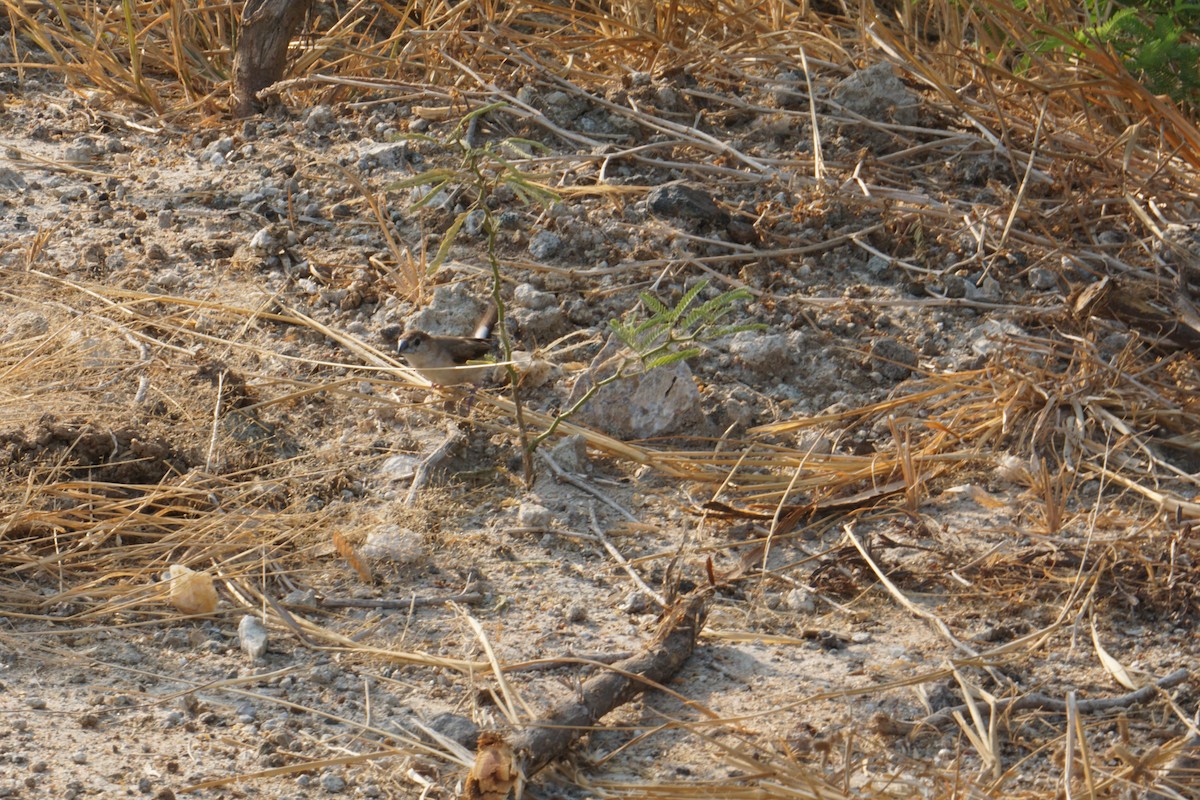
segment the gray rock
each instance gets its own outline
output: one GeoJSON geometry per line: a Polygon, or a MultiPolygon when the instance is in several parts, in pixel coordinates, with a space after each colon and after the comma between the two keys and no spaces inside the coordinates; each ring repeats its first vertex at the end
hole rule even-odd
{"type": "Polygon", "coordinates": [[[723,226],[728,224],[730,220],[729,214],[719,207],[708,193],[684,184],[676,183],[654,188],[647,196],[648,207],[652,213],[661,216],[670,216],[723,226]]]}
{"type": "Polygon", "coordinates": [[[1161,241],[1156,242],[1156,250],[1165,263],[1177,265],[1188,281],[1200,282],[1200,221],[1181,224],[1168,224],[1164,230],[1161,241]]]}
{"type": "Polygon", "coordinates": [[[435,290],[432,298],[427,306],[408,320],[407,327],[438,335],[470,335],[475,329],[485,309],[484,305],[478,301],[460,284],[448,286],[439,286],[435,290]]]}
{"type": "Polygon", "coordinates": [[[990,276],[984,276],[977,286],[974,282],[968,280],[965,285],[966,291],[966,295],[968,299],[977,300],[988,302],[998,302],[1002,297],[1002,290],[998,281],[994,278],[990,276]]]}
{"type": "Polygon", "coordinates": [[[358,150],[359,167],[367,169],[372,167],[385,168],[393,168],[399,165],[405,160],[409,145],[406,141],[388,142],[378,142],[368,141],[361,144],[358,150]]]}
{"type": "Polygon", "coordinates": [[[510,318],[518,325],[526,338],[536,341],[544,342],[556,338],[561,335],[566,324],[566,317],[562,309],[556,306],[546,308],[534,309],[517,307],[510,310],[510,318]]]}
{"type": "Polygon", "coordinates": [[[539,290],[531,284],[523,283],[514,288],[513,299],[514,304],[527,309],[540,310],[557,305],[556,297],[552,293],[539,290]]]}
{"type": "Polygon", "coordinates": [[[480,731],[479,727],[472,721],[465,717],[450,713],[442,713],[434,717],[427,723],[429,727],[443,736],[456,742],[469,750],[474,750],[480,731]]]}
{"type": "Polygon", "coordinates": [[[87,189],[81,186],[73,186],[65,189],[59,193],[58,198],[61,202],[66,203],[77,202],[87,197],[87,189]]]}
{"type": "Polygon", "coordinates": [[[326,793],[335,794],[341,793],[345,791],[347,787],[347,781],[336,773],[327,773],[321,777],[320,782],[322,788],[326,793]]]}
{"type": "Polygon", "coordinates": [[[912,126],[919,121],[919,98],[909,90],[897,76],[891,64],[883,62],[855,72],[841,81],[833,90],[832,96],[835,101],[849,110],[874,121],[912,126]]]}
{"type": "MultiPolygon", "coordinates": [[[[620,438],[646,438],[680,431],[704,419],[698,388],[686,363],[681,361],[672,365],[660,367],[646,372],[634,372],[604,387],[582,407],[578,418],[608,434],[620,438]]],[[[590,389],[597,375],[602,379],[611,374],[623,357],[615,338],[610,340],[586,372],[576,382],[566,405],[570,407],[590,389]]]]}
{"type": "Polygon", "coordinates": [[[463,223],[462,229],[468,236],[477,237],[481,235],[487,218],[486,212],[483,209],[477,208],[469,212],[463,223]]]}
{"type": "Polygon", "coordinates": [[[21,173],[17,170],[5,167],[0,169],[0,188],[15,190],[23,190],[27,188],[27,184],[21,173]]]}
{"type": "Polygon", "coordinates": [[[373,560],[388,561],[404,564],[421,563],[427,556],[427,549],[420,534],[395,524],[385,524],[372,529],[368,534],[366,540],[360,549],[362,555],[373,560]]]}
{"type": "Polygon", "coordinates": [[[332,124],[335,119],[334,115],[330,106],[322,104],[312,108],[307,115],[304,121],[304,125],[307,130],[314,131],[324,128],[332,124]]]}
{"type": "Polygon", "coordinates": [[[63,151],[63,160],[69,163],[76,164],[85,164],[94,160],[99,152],[95,144],[86,139],[69,146],[63,151]]]}
{"type": "Polygon", "coordinates": [[[770,377],[779,375],[781,369],[793,361],[793,348],[787,336],[782,334],[763,335],[756,332],[743,332],[735,335],[730,343],[730,352],[737,361],[757,377],[770,377]]]}
{"type": "Polygon", "coordinates": [[[887,259],[877,255],[873,255],[868,260],[866,266],[867,272],[876,277],[881,277],[890,269],[891,262],[887,259]]]}
{"type": "Polygon", "coordinates": [[[385,460],[379,469],[379,474],[390,480],[407,480],[411,478],[420,461],[418,457],[406,454],[397,454],[385,460]]]}
{"type": "Polygon", "coordinates": [[[871,365],[887,378],[894,380],[902,380],[907,378],[911,375],[912,369],[917,363],[917,354],[906,345],[890,337],[882,337],[873,341],[869,351],[871,365]]]}
{"type": "Polygon", "coordinates": [[[543,261],[552,258],[560,251],[563,243],[562,239],[556,232],[542,230],[533,235],[528,246],[528,250],[533,257],[543,261]]]}
{"type": "Polygon", "coordinates": [[[262,256],[272,252],[278,247],[278,243],[270,227],[263,227],[254,234],[250,241],[250,248],[258,255],[262,256]]]}
{"type": "Polygon", "coordinates": [[[800,613],[810,614],[815,612],[816,608],[816,603],[811,593],[803,589],[797,588],[791,590],[786,594],[784,602],[790,610],[800,613]]]}
{"type": "Polygon", "coordinates": [[[956,299],[965,297],[967,292],[966,285],[966,281],[962,276],[950,274],[943,277],[942,282],[943,293],[947,298],[956,299]]]}
{"type": "Polygon", "coordinates": [[[289,606],[294,606],[306,608],[316,608],[318,603],[315,590],[311,589],[294,589],[284,597],[284,603],[289,606]]]}
{"type": "Polygon", "coordinates": [[[1031,287],[1036,290],[1047,290],[1055,288],[1058,283],[1058,277],[1056,273],[1048,269],[1038,267],[1030,270],[1028,277],[1028,281],[1031,287]]]}
{"type": "Polygon", "coordinates": [[[565,437],[552,448],[551,455],[555,462],[566,471],[585,475],[589,470],[590,464],[587,454],[585,437],[579,434],[575,434],[565,437]]]}
{"type": "Polygon", "coordinates": [[[772,99],[777,107],[789,109],[807,108],[806,83],[804,74],[800,72],[788,71],[783,71],[776,76],[774,81],[767,87],[772,99]]]}
{"type": "Polygon", "coordinates": [[[519,506],[517,517],[518,523],[521,527],[536,528],[548,528],[552,522],[553,516],[549,509],[539,503],[532,501],[526,501],[519,506]]]}
{"type": "Polygon", "coordinates": [[[1021,335],[1025,332],[1019,327],[1011,322],[999,320],[986,320],[978,325],[974,330],[970,345],[971,351],[980,356],[991,355],[1001,347],[1004,339],[1016,337],[1021,335]]]}

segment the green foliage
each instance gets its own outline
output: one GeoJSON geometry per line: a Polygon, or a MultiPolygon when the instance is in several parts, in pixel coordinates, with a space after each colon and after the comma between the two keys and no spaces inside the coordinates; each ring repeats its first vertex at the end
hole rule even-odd
{"type": "Polygon", "coordinates": [[[504,322],[506,311],[501,291],[502,283],[501,264],[496,252],[496,228],[488,201],[500,186],[507,186],[522,203],[545,205],[559,198],[516,166],[507,155],[512,152],[526,158],[539,144],[514,138],[476,144],[473,129],[479,116],[497,108],[499,104],[481,108],[462,119],[449,135],[440,140],[425,136],[408,137],[460,149],[462,156],[457,166],[432,168],[414,176],[392,183],[388,188],[393,191],[421,187],[425,190],[414,206],[428,206],[442,192],[463,193],[468,199],[445,233],[428,271],[433,272],[444,261],[456,236],[472,212],[481,211],[493,278],[492,294],[498,316],[497,330],[505,356],[521,442],[526,483],[532,485],[534,478],[533,457],[540,445],[556,432],[562,422],[577,413],[604,386],[632,375],[634,366],[646,371],[694,358],[703,352],[702,344],[737,332],[764,329],[762,324],[727,324],[725,320],[738,303],[752,298],[746,289],[729,290],[701,303],[699,298],[709,284],[706,280],[696,283],[671,307],[650,293],[639,294],[646,315],[627,314],[625,320],[610,320],[610,326],[629,351],[616,358],[616,368],[607,376],[599,379],[570,407],[562,411],[544,431],[532,436],[526,426],[520,392],[520,378],[513,364],[512,349],[504,322]]]}
{"type": "MultiPolygon", "coordinates": [[[[702,344],[737,332],[766,329],[764,324],[740,324],[724,325],[720,322],[734,309],[737,302],[752,299],[750,294],[745,288],[728,291],[693,307],[695,302],[708,285],[708,280],[703,280],[689,288],[674,306],[668,306],[652,294],[639,293],[642,306],[650,313],[645,319],[610,320],[610,328],[633,355],[617,357],[617,368],[605,377],[599,379],[570,407],[564,410],[545,431],[530,440],[526,451],[530,454],[556,431],[562,421],[574,415],[605,386],[632,375],[631,367],[639,365],[646,371],[693,358],[703,352],[702,344]]],[[[631,311],[626,317],[637,316],[631,311]]]]}
{"type": "Polygon", "coordinates": [[[1041,33],[1037,41],[1016,43],[1023,53],[1018,55],[1016,66],[1019,73],[1033,64],[1032,54],[1063,52],[1083,57],[1087,48],[1109,48],[1121,57],[1128,70],[1154,94],[1165,95],[1193,112],[1200,111],[1200,0],[1085,0],[1086,12],[1092,23],[1077,29],[1064,27],[1062,20],[1052,18],[1044,4],[1021,0],[1014,0],[1014,5],[1034,18],[1041,33]]]}
{"type": "Polygon", "coordinates": [[[558,200],[558,196],[519,168],[512,160],[513,154],[523,158],[546,146],[533,141],[516,137],[476,143],[474,129],[483,115],[503,107],[504,103],[493,103],[475,110],[464,116],[444,138],[438,139],[424,135],[407,135],[402,137],[410,141],[430,142],[442,147],[457,149],[462,154],[459,163],[451,167],[436,167],[390,184],[387,188],[391,192],[420,186],[426,190],[412,206],[416,208],[428,206],[445,191],[467,193],[465,209],[459,213],[448,228],[434,257],[429,264],[429,273],[436,271],[448,256],[450,249],[467,218],[473,211],[480,210],[484,213],[483,229],[490,240],[494,238],[495,222],[486,200],[502,186],[508,187],[522,203],[533,205],[549,205],[558,200]]]}
{"type": "Polygon", "coordinates": [[[1098,0],[1093,0],[1093,17],[1102,21],[1079,33],[1080,42],[1096,41],[1109,46],[1123,58],[1130,71],[1141,79],[1152,93],[1169,96],[1172,100],[1195,109],[1200,106],[1200,3],[1183,0],[1125,0],[1115,12],[1104,18],[1106,10],[1099,7],[1098,0]]]}
{"type": "Polygon", "coordinates": [[[739,332],[764,329],[762,324],[722,324],[722,320],[732,312],[737,302],[751,299],[750,293],[744,289],[730,290],[697,305],[696,301],[708,285],[708,280],[702,280],[690,288],[672,308],[651,294],[642,292],[638,297],[650,316],[639,320],[611,320],[610,326],[621,341],[633,352],[645,370],[652,369],[692,358],[700,354],[703,349],[697,345],[739,332]]]}

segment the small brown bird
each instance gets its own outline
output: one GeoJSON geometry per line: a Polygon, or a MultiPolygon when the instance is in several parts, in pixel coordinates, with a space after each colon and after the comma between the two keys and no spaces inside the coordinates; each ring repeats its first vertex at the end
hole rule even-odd
{"type": "Polygon", "coordinates": [[[490,306],[471,337],[432,335],[419,330],[408,331],[397,340],[397,349],[409,366],[435,385],[442,386],[481,382],[494,367],[490,364],[473,364],[468,362],[479,361],[492,350],[492,343],[489,338],[497,317],[495,306],[490,306]]]}

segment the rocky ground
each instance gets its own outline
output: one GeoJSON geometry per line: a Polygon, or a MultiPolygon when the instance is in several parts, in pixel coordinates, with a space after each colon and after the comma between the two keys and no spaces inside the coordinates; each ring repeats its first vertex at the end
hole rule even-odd
{"type": "MultiPolygon", "coordinates": [[[[455,125],[468,109],[430,95],[372,103],[279,107],[252,121],[197,130],[160,126],[102,95],[70,90],[55,77],[3,71],[0,126],[1,436],[5,444],[4,536],[0,796],[298,797],[447,797],[464,770],[430,728],[469,748],[479,727],[511,728],[577,691],[580,665],[508,672],[509,684],[430,662],[485,660],[485,640],[500,663],[635,652],[652,636],[665,577],[704,583],[708,558],[724,578],[696,653],[670,687],[690,702],[657,691],[622,709],[526,791],[533,797],[612,796],[623,784],[736,782],[755,769],[723,748],[741,748],[778,775],[786,765],[872,796],[894,775],[906,792],[949,797],[950,772],[1009,796],[1046,796],[1062,781],[1062,714],[1033,714],[981,756],[955,723],[909,737],[906,723],[963,703],[962,679],[1004,698],[1035,691],[1058,699],[1122,696],[1098,648],[1146,681],[1196,667],[1195,609],[1185,587],[1147,589],[1126,546],[1131,528],[1188,573],[1193,534],[1089,476],[1052,502],[1020,444],[998,439],[967,462],[932,474],[921,492],[810,517],[763,548],[775,504],[668,473],[583,436],[551,440],[543,449],[577,481],[561,481],[543,460],[527,487],[505,387],[493,380],[471,404],[424,387],[394,361],[394,331],[408,327],[465,336],[493,292],[482,213],[467,218],[443,266],[426,269],[473,190],[451,182],[421,204],[425,189],[397,182],[462,163],[455,125]],[[160,579],[172,562],[215,574],[220,605],[213,615],[181,619],[160,579]],[[409,492],[417,467],[447,437],[447,425],[466,434],[432,482],[409,492]],[[267,619],[267,650],[256,659],[238,626],[248,614],[267,619]],[[714,499],[764,516],[731,520],[705,509],[714,499]],[[857,539],[891,578],[889,590],[854,547],[857,539]],[[1090,559],[1090,547],[1110,553],[1111,578],[1090,559]],[[659,728],[671,720],[704,720],[722,724],[659,728]]],[[[1092,265],[1013,237],[1000,255],[979,260],[969,227],[932,229],[904,205],[987,217],[1021,180],[1010,163],[887,65],[820,75],[818,93],[838,109],[819,133],[825,167],[844,178],[839,189],[806,181],[814,140],[802,75],[782,70],[756,91],[722,91],[702,74],[634,75],[588,96],[548,83],[513,84],[509,109],[490,112],[470,134],[476,146],[517,135],[549,148],[522,166],[559,192],[552,204],[529,205],[508,185],[491,193],[509,335],[526,357],[524,402],[531,412],[561,412],[610,337],[609,321],[636,313],[643,290],[672,303],[703,279],[702,300],[742,287],[733,321],[762,327],[714,340],[663,384],[621,382],[571,422],[651,450],[744,454],[748,443],[834,456],[894,452],[897,440],[884,415],[857,426],[854,413],[898,394],[924,376],[982,369],[1012,336],[1040,337],[1092,265]],[[689,131],[649,130],[631,106],[682,127],[700,119],[718,145],[705,152],[689,131]],[[828,423],[773,435],[754,427],[818,416],[828,423]]],[[[1094,764],[1108,773],[1185,730],[1159,700],[1154,714],[1134,704],[1086,719],[1094,764]]],[[[1115,220],[1086,254],[1123,254],[1133,235],[1115,220]]],[[[1132,339],[1117,329],[1095,339],[1100,360],[1116,360],[1132,339]]],[[[1184,710],[1196,705],[1186,681],[1173,697],[1184,710]]],[[[819,490],[790,502],[829,501],[819,490]]]]}

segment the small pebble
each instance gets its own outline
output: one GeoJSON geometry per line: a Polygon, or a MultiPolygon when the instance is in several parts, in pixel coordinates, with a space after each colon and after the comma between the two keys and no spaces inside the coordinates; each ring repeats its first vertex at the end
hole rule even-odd
{"type": "Polygon", "coordinates": [[[1056,273],[1051,270],[1043,268],[1032,268],[1028,275],[1028,281],[1031,287],[1037,290],[1048,290],[1056,287],[1058,282],[1058,277],[1056,273]]]}
{"type": "Polygon", "coordinates": [[[325,792],[332,794],[340,793],[344,791],[347,785],[345,779],[336,774],[330,773],[321,777],[321,785],[325,792]]]}
{"type": "Polygon", "coordinates": [[[277,243],[269,227],[263,227],[254,234],[249,243],[252,250],[261,255],[265,255],[272,251],[277,247],[277,243]]]}
{"type": "Polygon", "coordinates": [[[540,231],[532,237],[528,246],[528,250],[533,257],[542,260],[550,259],[559,252],[563,244],[562,239],[558,234],[550,231],[540,231]]]}

